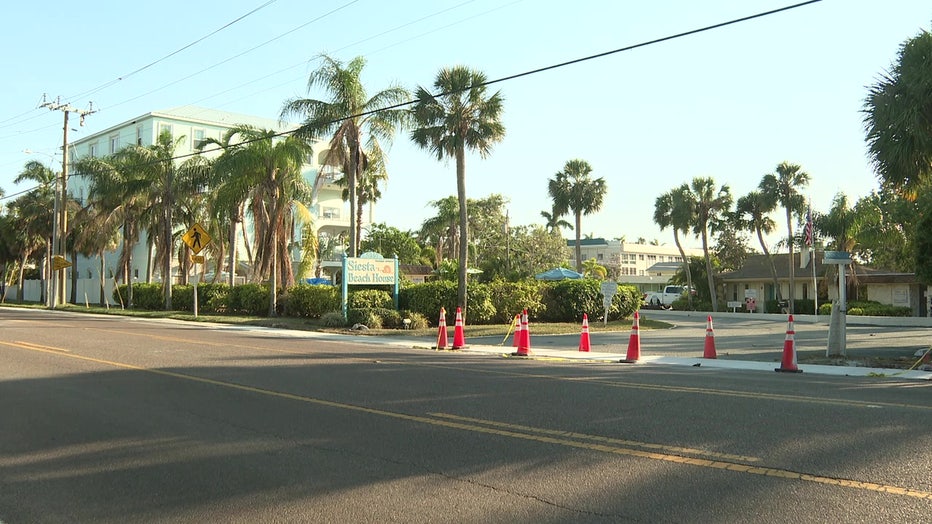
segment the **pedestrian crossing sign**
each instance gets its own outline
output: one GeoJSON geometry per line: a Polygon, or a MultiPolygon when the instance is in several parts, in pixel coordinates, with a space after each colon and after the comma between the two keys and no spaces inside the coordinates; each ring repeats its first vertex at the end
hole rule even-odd
{"type": "Polygon", "coordinates": [[[192,250],[195,255],[199,253],[205,247],[210,243],[211,238],[200,224],[195,223],[183,236],[182,239],[188,247],[192,250]]]}

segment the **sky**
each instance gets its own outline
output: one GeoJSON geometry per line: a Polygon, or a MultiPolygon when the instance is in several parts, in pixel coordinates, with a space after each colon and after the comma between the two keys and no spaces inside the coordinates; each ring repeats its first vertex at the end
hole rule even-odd
{"type": "MultiPolygon", "coordinates": [[[[9,198],[31,187],[12,183],[27,161],[35,159],[61,169],[62,113],[38,107],[45,95],[79,109],[95,108],[81,127],[71,120],[69,140],[76,140],[148,112],[190,105],[277,119],[285,99],[326,97],[322,91],[307,91],[307,78],[322,52],[345,62],[362,55],[368,61],[361,78],[370,95],[391,85],[431,87],[440,68],[464,64],[495,80],[794,5],[795,0],[659,0],[648,2],[611,1],[487,0],[243,0],[130,3],[105,0],[83,4],[55,0],[48,2],[16,2],[5,8],[0,65],[5,80],[0,105],[0,186],[9,198]]],[[[900,44],[932,25],[932,5],[926,0],[824,0],[785,11],[492,84],[503,95],[506,135],[486,159],[471,153],[466,160],[467,195],[474,200],[498,193],[507,199],[511,225],[544,224],[540,213],[551,209],[546,183],[571,159],[585,159],[608,185],[601,211],[582,217],[582,235],[673,243],[672,231],[661,231],[652,221],[655,197],[697,176],[713,177],[718,185],[728,185],[735,199],[755,189],[763,176],[784,161],[799,164],[812,178],[806,193],[815,212],[826,212],[839,191],[854,201],[879,187],[864,144],[863,105],[869,87],[894,65],[900,44]]],[[[416,147],[403,130],[387,148],[389,180],[374,210],[374,221],[414,231],[436,211],[430,202],[456,194],[455,165],[416,147]]],[[[782,213],[775,213],[776,236],[786,233],[782,213]]]]}

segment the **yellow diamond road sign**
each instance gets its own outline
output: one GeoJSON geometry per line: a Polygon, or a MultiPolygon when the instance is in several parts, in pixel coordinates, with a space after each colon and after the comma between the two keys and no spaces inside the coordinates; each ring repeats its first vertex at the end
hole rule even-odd
{"type": "Polygon", "coordinates": [[[195,224],[183,235],[182,239],[189,248],[196,254],[197,254],[211,242],[211,238],[200,224],[195,224]]]}
{"type": "Polygon", "coordinates": [[[56,271],[64,269],[74,265],[64,257],[59,255],[52,256],[52,268],[56,271]]]}

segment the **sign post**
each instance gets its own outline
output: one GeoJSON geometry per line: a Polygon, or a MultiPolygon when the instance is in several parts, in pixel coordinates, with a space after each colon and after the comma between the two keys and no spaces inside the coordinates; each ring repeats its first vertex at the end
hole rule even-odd
{"type": "Polygon", "coordinates": [[[831,264],[838,265],[839,280],[838,285],[838,298],[831,311],[831,318],[829,328],[829,335],[826,356],[846,356],[846,287],[845,266],[849,265],[852,261],[848,252],[838,251],[825,251],[823,260],[823,264],[831,264]]]}
{"type": "Polygon", "coordinates": [[[613,281],[603,281],[600,286],[600,290],[603,297],[604,314],[603,319],[603,325],[607,324],[607,320],[614,296],[617,292],[618,287],[618,283],[613,281]]]}
{"type": "MultiPolygon", "coordinates": [[[[198,286],[199,282],[198,273],[198,264],[204,265],[205,257],[198,254],[213,240],[210,236],[200,224],[196,223],[181,237],[183,241],[193,252],[191,259],[195,266],[195,271],[193,295],[193,309],[194,317],[198,318],[198,286]]],[[[169,281],[164,285],[172,285],[169,281]]]]}

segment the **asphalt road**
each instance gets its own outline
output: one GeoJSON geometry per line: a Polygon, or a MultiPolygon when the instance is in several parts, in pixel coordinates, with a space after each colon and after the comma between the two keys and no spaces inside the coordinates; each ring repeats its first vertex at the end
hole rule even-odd
{"type": "Polygon", "coordinates": [[[932,456],[927,449],[932,428],[932,383],[880,378],[837,377],[601,363],[551,362],[462,353],[407,349],[364,339],[331,340],[310,334],[0,308],[0,521],[10,524],[25,522],[699,522],[929,522],[932,518],[932,456]]]}

